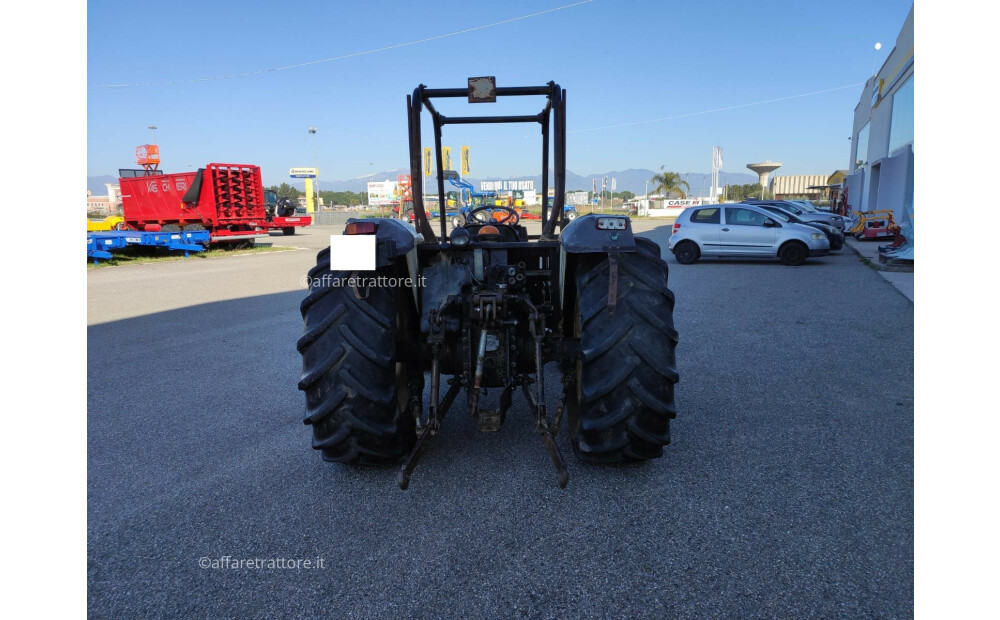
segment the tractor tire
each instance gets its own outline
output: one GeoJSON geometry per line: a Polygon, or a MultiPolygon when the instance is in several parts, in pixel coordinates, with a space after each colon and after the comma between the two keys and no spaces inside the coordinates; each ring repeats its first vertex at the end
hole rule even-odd
{"type": "Polygon", "coordinates": [[[796,241],[789,241],[779,249],[779,258],[783,264],[791,266],[799,266],[805,263],[809,255],[809,250],[803,243],[796,241]]]}
{"type": "Polygon", "coordinates": [[[636,238],[637,253],[621,254],[619,258],[616,307],[613,316],[608,308],[609,262],[606,255],[587,256],[579,263],[575,278],[577,290],[576,333],[580,340],[581,353],[575,372],[575,386],[568,395],[567,406],[571,442],[578,459],[585,462],[613,462],[645,460],[662,457],[663,446],[670,443],[669,423],[675,417],[674,386],[680,378],[676,368],[675,352],[678,336],[673,324],[674,295],[668,287],[668,265],[661,259],[659,246],[646,239],[636,238]]]}
{"type": "MultiPolygon", "coordinates": [[[[310,292],[299,307],[304,320],[304,334],[296,345],[303,359],[303,372],[298,388],[306,393],[305,424],[313,426],[313,448],[321,451],[325,461],[358,464],[397,464],[408,454],[416,439],[415,421],[408,411],[409,393],[407,366],[396,362],[397,342],[411,337],[406,326],[410,324],[409,302],[401,289],[374,286],[368,289],[366,298],[359,298],[350,286],[332,286],[332,279],[349,278],[352,272],[330,271],[328,248],[318,253],[316,266],[309,272],[310,292]]],[[[395,276],[401,275],[389,268],[373,272],[356,273],[360,277],[395,276]]]]}
{"type": "Polygon", "coordinates": [[[281,227],[282,235],[285,236],[290,236],[295,235],[295,228],[293,227],[283,227],[282,229],[281,227]]]}
{"type": "Polygon", "coordinates": [[[166,233],[181,232],[181,227],[177,224],[166,224],[161,226],[160,232],[166,233]]]}
{"type": "Polygon", "coordinates": [[[566,213],[565,213],[564,217],[567,222],[570,222],[576,219],[578,215],[577,212],[571,211],[566,213]]]}

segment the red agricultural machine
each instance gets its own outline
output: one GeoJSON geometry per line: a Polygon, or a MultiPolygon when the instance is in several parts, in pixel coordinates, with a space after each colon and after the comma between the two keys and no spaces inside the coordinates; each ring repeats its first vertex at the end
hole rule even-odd
{"type": "Polygon", "coordinates": [[[256,165],[211,163],[195,172],[165,174],[143,161],[143,155],[148,154],[149,144],[137,149],[137,160],[144,169],[119,169],[123,213],[126,228],[140,231],[159,232],[209,230],[212,242],[246,240],[265,235],[272,230],[280,230],[287,235],[294,234],[296,227],[311,225],[312,217],[297,216],[270,203],[262,184],[260,168],[256,165]]]}

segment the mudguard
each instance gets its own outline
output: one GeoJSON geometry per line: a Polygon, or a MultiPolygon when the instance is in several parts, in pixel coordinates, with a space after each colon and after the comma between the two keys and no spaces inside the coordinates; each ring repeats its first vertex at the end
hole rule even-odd
{"type": "Polygon", "coordinates": [[[636,252],[631,222],[627,216],[603,216],[596,214],[588,214],[576,218],[565,227],[560,235],[562,250],[568,254],[595,253],[636,252]],[[613,217],[625,220],[626,226],[624,230],[602,230],[597,228],[597,222],[599,217],[613,217]]]}
{"type": "Polygon", "coordinates": [[[561,309],[566,312],[567,299],[565,294],[567,274],[571,279],[574,275],[575,260],[566,255],[603,253],[608,254],[631,253],[637,252],[630,219],[626,216],[603,216],[596,214],[587,214],[576,218],[565,227],[560,235],[559,296],[561,309]],[[624,230],[602,230],[597,227],[598,217],[615,217],[626,222],[624,230]]]}
{"type": "Polygon", "coordinates": [[[423,241],[424,237],[411,226],[399,220],[390,218],[349,218],[346,224],[358,222],[374,222],[376,226],[376,269],[393,264],[400,257],[404,257],[409,276],[412,282],[412,293],[415,305],[419,311],[420,305],[419,294],[417,288],[418,272],[417,245],[423,241]]]}

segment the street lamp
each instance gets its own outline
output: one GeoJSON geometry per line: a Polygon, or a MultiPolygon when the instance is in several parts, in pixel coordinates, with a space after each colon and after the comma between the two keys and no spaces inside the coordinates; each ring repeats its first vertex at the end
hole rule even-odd
{"type": "MultiPolygon", "coordinates": [[[[374,180],[373,166],[373,162],[369,163],[370,168],[370,172],[369,187],[374,180]]],[[[372,206],[369,202],[369,210],[370,208],[371,210],[372,206]]]]}
{"type": "Polygon", "coordinates": [[[150,129],[152,133],[152,144],[154,145],[156,144],[155,139],[155,130],[158,128],[154,125],[150,125],[149,124],[148,129],[150,129]]]}
{"type": "Polygon", "coordinates": [[[877,53],[881,48],[881,42],[876,42],[874,46],[873,59],[872,67],[871,72],[874,76],[875,70],[875,65],[877,53]]]}
{"type": "Polygon", "coordinates": [[[316,136],[317,128],[312,126],[308,127],[308,132],[312,137],[314,156],[314,163],[315,177],[314,181],[315,185],[314,209],[318,205],[319,185],[316,140],[316,136]]]}

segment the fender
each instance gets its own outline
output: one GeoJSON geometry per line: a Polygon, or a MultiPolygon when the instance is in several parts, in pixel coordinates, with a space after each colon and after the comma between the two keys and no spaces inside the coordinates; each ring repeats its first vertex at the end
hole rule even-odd
{"type": "Polygon", "coordinates": [[[560,305],[565,312],[565,282],[568,263],[572,260],[566,254],[606,254],[635,253],[636,249],[631,222],[627,216],[604,216],[596,214],[587,214],[576,218],[565,227],[560,235],[560,256],[559,277],[560,305]],[[625,221],[624,229],[603,230],[598,228],[598,218],[611,218],[625,221]]]}
{"type": "Polygon", "coordinates": [[[417,245],[423,242],[424,237],[411,226],[397,219],[385,218],[349,218],[346,224],[358,222],[374,222],[376,226],[376,268],[384,267],[392,264],[400,257],[404,255],[409,277],[413,283],[412,289],[415,305],[419,312],[420,306],[417,285],[418,276],[417,245]]]}

